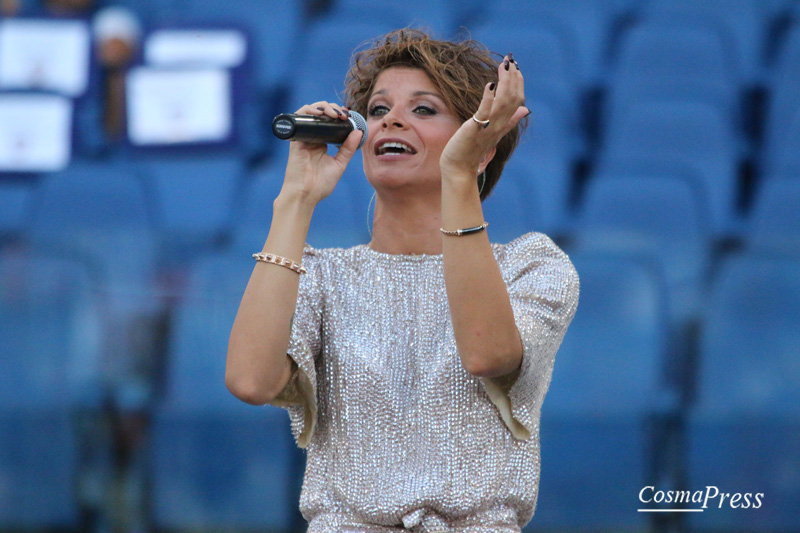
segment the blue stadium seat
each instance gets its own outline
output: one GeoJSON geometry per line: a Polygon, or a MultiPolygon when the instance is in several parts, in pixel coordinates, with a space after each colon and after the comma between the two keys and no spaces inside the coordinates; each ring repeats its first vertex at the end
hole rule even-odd
{"type": "Polygon", "coordinates": [[[526,104],[531,111],[529,124],[507,166],[510,171],[518,172],[530,184],[529,188],[537,193],[540,199],[538,203],[542,213],[536,217],[541,230],[549,233],[560,234],[568,231],[571,215],[571,200],[574,186],[573,167],[576,157],[576,137],[567,117],[543,101],[529,100],[526,104]]]}
{"type": "Polygon", "coordinates": [[[290,87],[288,109],[292,112],[304,105],[323,100],[342,104],[345,79],[348,69],[351,56],[356,49],[378,37],[391,31],[396,28],[390,23],[369,22],[362,19],[351,20],[330,19],[322,18],[308,25],[305,42],[295,55],[293,82],[290,87]]]}
{"type": "Polygon", "coordinates": [[[365,22],[375,22],[382,26],[388,24],[394,29],[398,29],[410,26],[432,32],[436,38],[451,38],[456,26],[453,3],[448,0],[407,0],[399,3],[393,0],[374,0],[370,2],[368,10],[360,0],[331,0],[331,6],[324,16],[329,22],[337,21],[338,28],[346,28],[354,21],[365,22]]]}
{"type": "Polygon", "coordinates": [[[579,64],[578,53],[572,41],[565,37],[544,20],[510,20],[489,18],[482,24],[474,26],[471,37],[482,43],[501,57],[509,52],[513,52],[523,74],[531,74],[525,78],[525,92],[527,101],[541,101],[554,108],[559,115],[569,120],[572,131],[578,132],[579,118],[581,113],[579,64]]]}
{"type": "Polygon", "coordinates": [[[514,165],[512,160],[505,168],[500,180],[482,206],[485,220],[491,222],[488,231],[491,242],[504,244],[526,233],[534,231],[544,232],[542,220],[542,207],[544,203],[541,199],[539,191],[528,175],[529,170],[526,164],[514,165]]]}
{"type": "Polygon", "coordinates": [[[761,0],[704,0],[700,2],[689,0],[646,0],[640,10],[644,19],[655,24],[671,24],[707,27],[718,33],[722,38],[730,57],[734,58],[734,64],[740,81],[745,84],[752,84],[760,79],[767,36],[769,11],[761,0]]]}
{"type": "Polygon", "coordinates": [[[787,146],[787,134],[793,129],[798,130],[797,122],[800,122],[800,29],[795,29],[787,37],[778,57],[768,84],[769,96],[765,120],[764,143],[761,156],[761,175],[768,178],[780,174],[779,161],[793,147],[787,146]]]}
{"type": "Polygon", "coordinates": [[[190,155],[186,154],[143,158],[140,163],[143,177],[149,185],[150,200],[155,209],[157,229],[165,243],[181,246],[190,244],[207,247],[212,246],[229,231],[234,200],[243,180],[245,163],[239,154],[225,152],[216,154],[190,155]]]}
{"type": "Polygon", "coordinates": [[[800,262],[796,259],[781,259],[745,255],[729,258],[720,270],[709,304],[709,311],[701,342],[697,401],[688,423],[688,460],[691,488],[702,489],[708,485],[717,486],[720,492],[763,493],[763,505],[757,509],[731,509],[728,502],[714,501],[703,513],[693,513],[693,527],[706,530],[793,531],[800,529],[800,416],[800,365],[800,262]]]}
{"type": "Polygon", "coordinates": [[[635,173],[680,174],[694,180],[707,202],[712,232],[715,236],[734,236],[740,229],[740,216],[737,210],[739,147],[730,123],[717,107],[700,102],[686,101],[647,101],[632,103],[609,125],[599,163],[599,171],[603,173],[635,173]]]}
{"type": "Polygon", "coordinates": [[[800,174],[796,177],[763,181],[756,194],[755,203],[749,216],[747,228],[744,237],[747,248],[750,252],[782,254],[800,257],[800,174]]]}
{"type": "Polygon", "coordinates": [[[24,233],[30,223],[30,217],[33,207],[33,200],[35,189],[35,181],[30,179],[21,180],[0,178],[0,242],[7,239],[17,237],[24,233]]]}
{"type": "Polygon", "coordinates": [[[603,114],[606,122],[612,122],[633,103],[650,100],[679,100],[703,102],[719,107],[726,119],[737,125],[741,122],[739,87],[732,59],[726,49],[720,36],[711,30],[700,27],[663,26],[652,23],[641,23],[623,35],[613,65],[609,83],[609,92],[603,114]]]}
{"type": "Polygon", "coordinates": [[[677,326],[697,318],[701,309],[711,264],[710,248],[711,236],[707,214],[707,204],[696,184],[678,175],[634,174],[594,175],[588,184],[573,228],[570,250],[594,250],[646,258],[660,266],[669,295],[670,315],[677,326]]]}
{"type": "Polygon", "coordinates": [[[143,403],[152,391],[150,383],[142,382],[143,376],[135,376],[141,358],[150,356],[137,346],[140,320],[157,316],[163,304],[156,286],[157,268],[157,245],[150,208],[143,183],[130,167],[122,165],[81,162],[72,165],[64,171],[43,177],[34,204],[34,215],[28,236],[31,246],[58,256],[77,259],[90,267],[95,290],[101,297],[106,311],[103,316],[104,351],[108,361],[106,378],[118,394],[117,400],[130,405],[143,403]]]}
{"type": "Polygon", "coordinates": [[[98,342],[99,310],[94,299],[88,272],[83,265],[52,254],[4,253],[0,258],[0,378],[0,530],[62,528],[75,527],[78,523],[78,487],[79,471],[78,447],[74,417],[77,409],[98,392],[97,375],[100,355],[98,342]]]}
{"type": "Polygon", "coordinates": [[[610,39],[616,18],[620,13],[617,3],[604,0],[534,0],[526,2],[520,2],[513,0],[499,0],[489,4],[484,16],[496,18],[499,23],[524,24],[536,23],[548,25],[561,34],[566,41],[573,44],[577,52],[577,72],[581,86],[587,88],[601,83],[606,63],[610,39]]]}
{"type": "Polygon", "coordinates": [[[266,3],[260,0],[238,0],[234,2],[210,2],[206,0],[182,0],[183,9],[171,22],[183,25],[200,24],[222,27],[230,26],[245,30],[248,37],[249,59],[255,87],[262,90],[274,90],[277,86],[287,86],[290,69],[295,68],[296,52],[303,38],[302,30],[304,10],[303,2],[288,2],[266,3]]]}
{"type": "Polygon", "coordinates": [[[535,530],[573,531],[627,530],[645,528],[645,517],[635,511],[637,494],[650,476],[649,463],[652,442],[647,423],[647,416],[673,408],[670,395],[662,382],[666,343],[665,294],[658,275],[638,261],[610,256],[577,253],[570,256],[581,278],[581,300],[574,320],[556,357],[552,381],[543,406],[541,425],[542,469],[538,505],[531,527],[535,530]]]}
{"type": "Polygon", "coordinates": [[[237,254],[211,256],[194,264],[185,296],[175,313],[166,372],[164,400],[155,408],[151,446],[153,516],[156,527],[172,530],[250,530],[295,531],[296,525],[302,458],[291,437],[288,416],[279,408],[247,406],[233,397],[225,388],[225,357],[229,333],[253,264],[249,257],[237,254]]]}

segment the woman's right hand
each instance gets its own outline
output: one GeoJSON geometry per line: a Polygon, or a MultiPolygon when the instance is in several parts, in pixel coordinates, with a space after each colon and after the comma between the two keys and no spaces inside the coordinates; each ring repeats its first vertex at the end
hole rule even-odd
{"type": "MultiPolygon", "coordinates": [[[[282,194],[297,194],[314,205],[331,194],[358,146],[362,133],[358,130],[353,130],[334,156],[327,154],[327,144],[291,141],[282,194]]],[[[295,113],[303,115],[325,116],[340,120],[347,120],[349,111],[341,106],[323,101],[300,107],[295,113]]]]}

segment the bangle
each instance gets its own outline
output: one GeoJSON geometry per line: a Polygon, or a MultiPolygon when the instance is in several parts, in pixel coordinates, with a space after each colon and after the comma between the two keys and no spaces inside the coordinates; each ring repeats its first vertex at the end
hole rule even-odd
{"type": "Polygon", "coordinates": [[[444,228],[440,228],[440,230],[444,235],[453,236],[461,236],[480,232],[484,230],[488,227],[489,223],[484,221],[481,225],[473,227],[454,230],[445,230],[444,228]]]}
{"type": "Polygon", "coordinates": [[[303,274],[307,273],[306,268],[290,259],[274,254],[261,252],[263,253],[252,254],[252,257],[261,262],[273,264],[287,268],[299,274],[303,274]]]}

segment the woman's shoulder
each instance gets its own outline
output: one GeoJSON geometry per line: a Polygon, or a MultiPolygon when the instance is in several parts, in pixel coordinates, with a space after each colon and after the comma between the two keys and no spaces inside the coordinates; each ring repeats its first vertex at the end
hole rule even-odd
{"type": "Polygon", "coordinates": [[[522,235],[506,244],[496,244],[492,246],[499,265],[506,274],[513,275],[533,269],[546,266],[552,269],[560,270],[564,275],[577,278],[577,273],[567,254],[546,234],[533,232],[522,235]]]}

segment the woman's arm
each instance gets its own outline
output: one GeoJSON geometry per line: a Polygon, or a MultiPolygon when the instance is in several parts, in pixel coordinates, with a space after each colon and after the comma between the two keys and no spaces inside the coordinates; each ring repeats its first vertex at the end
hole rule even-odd
{"type": "MultiPolygon", "coordinates": [[[[257,262],[244,293],[229,338],[226,368],[226,385],[233,395],[247,403],[261,405],[273,401],[286,385],[291,376],[291,361],[287,354],[293,316],[296,308],[300,274],[280,265],[257,262]]],[[[328,155],[326,145],[292,142],[283,187],[273,205],[273,215],[270,230],[262,251],[284,257],[300,264],[313,211],[317,203],[331,193],[356,149],[362,133],[353,131],[334,158],[328,155]]],[[[299,109],[298,113],[344,118],[344,110],[323,101],[299,109]]]]}
{"type": "MultiPolygon", "coordinates": [[[[522,360],[523,349],[506,286],[492,251],[487,231],[458,237],[443,235],[444,274],[449,305],[458,351],[465,369],[471,374],[482,377],[494,377],[508,374],[518,369],[522,360]]],[[[476,177],[486,166],[493,156],[496,143],[529,112],[522,104],[524,100],[523,80],[515,64],[507,59],[498,69],[498,82],[487,86],[476,116],[482,120],[491,120],[487,129],[470,120],[464,123],[448,144],[442,155],[442,227],[447,230],[475,227],[484,222],[476,177]]]]}

